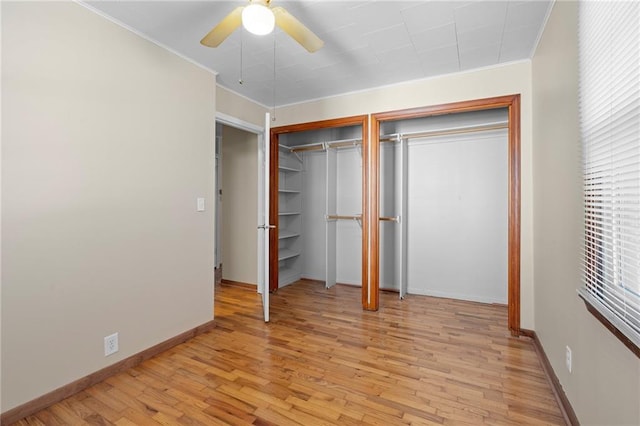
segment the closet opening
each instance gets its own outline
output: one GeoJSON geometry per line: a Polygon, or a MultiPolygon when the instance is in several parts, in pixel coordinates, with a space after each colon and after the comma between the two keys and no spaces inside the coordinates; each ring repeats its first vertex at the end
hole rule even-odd
{"type": "Polygon", "coordinates": [[[274,291],[284,286],[293,284],[301,279],[320,281],[328,288],[338,283],[363,287],[363,294],[367,293],[363,272],[367,272],[365,246],[363,236],[364,190],[363,148],[366,143],[368,116],[358,116],[272,128],[271,132],[270,167],[270,216],[277,227],[270,235],[270,290],[274,291]]]}
{"type": "Polygon", "coordinates": [[[378,290],[388,288],[397,290],[401,298],[407,294],[419,294],[490,303],[505,303],[508,307],[508,325],[513,335],[520,335],[520,126],[519,95],[383,113],[372,115],[372,142],[370,147],[369,202],[368,208],[372,219],[367,230],[369,237],[369,273],[373,287],[371,294],[373,301],[372,308],[378,309],[378,290]]]}

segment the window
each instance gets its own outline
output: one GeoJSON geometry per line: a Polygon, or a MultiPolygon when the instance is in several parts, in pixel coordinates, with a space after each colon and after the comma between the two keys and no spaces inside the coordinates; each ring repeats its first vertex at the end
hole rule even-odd
{"type": "Polygon", "coordinates": [[[638,355],[640,344],[640,24],[640,2],[605,2],[583,1],[579,7],[579,91],[580,125],[583,154],[584,203],[585,209],[584,224],[583,287],[578,291],[590,310],[597,316],[638,355]]]}

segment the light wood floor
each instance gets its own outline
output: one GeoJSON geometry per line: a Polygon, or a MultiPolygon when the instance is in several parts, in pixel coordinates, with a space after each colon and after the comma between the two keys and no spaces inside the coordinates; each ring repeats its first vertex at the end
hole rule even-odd
{"type": "Polygon", "coordinates": [[[507,307],[416,296],[399,301],[395,293],[382,293],[379,312],[361,311],[359,288],[339,286],[326,290],[317,282],[302,281],[272,294],[271,323],[265,324],[261,319],[260,297],[246,288],[222,284],[216,287],[216,329],[105,381],[18,423],[22,425],[44,424],[49,425],[133,425],[172,424],[195,425],[235,424],[276,425],[364,424],[381,425],[410,424],[486,424],[507,425],[530,424],[565,424],[530,340],[510,337],[506,323],[507,307]]]}

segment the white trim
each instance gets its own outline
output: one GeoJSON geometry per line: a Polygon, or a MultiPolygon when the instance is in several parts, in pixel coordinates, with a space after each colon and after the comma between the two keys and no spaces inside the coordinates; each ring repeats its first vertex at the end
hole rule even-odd
{"type": "Polygon", "coordinates": [[[229,115],[218,111],[217,110],[215,119],[222,124],[250,132],[259,135],[264,135],[264,128],[229,115]]]}
{"type": "Polygon", "coordinates": [[[73,2],[89,10],[107,20],[125,29],[150,42],[170,52],[184,60],[196,66],[217,76],[218,72],[184,55],[134,28],[96,8],[82,0],[72,0],[73,2]]]}
{"type": "Polygon", "coordinates": [[[547,23],[551,15],[552,10],[555,6],[556,0],[552,0],[547,10],[546,15],[543,21],[543,25],[541,27],[533,46],[531,51],[529,55],[530,58],[533,58],[544,33],[547,23]]]}

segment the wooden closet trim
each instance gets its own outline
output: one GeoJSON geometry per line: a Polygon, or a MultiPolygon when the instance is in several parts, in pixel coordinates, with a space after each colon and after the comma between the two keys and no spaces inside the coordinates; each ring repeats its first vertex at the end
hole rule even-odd
{"type": "MultiPolygon", "coordinates": [[[[445,104],[372,114],[372,132],[369,163],[370,170],[368,186],[374,191],[368,197],[370,203],[367,210],[371,216],[367,232],[369,236],[369,245],[368,250],[370,259],[368,275],[372,286],[372,293],[379,293],[379,178],[380,156],[379,152],[380,126],[382,122],[425,117],[453,113],[502,108],[508,108],[508,174],[509,180],[508,211],[508,326],[513,336],[521,335],[520,322],[520,263],[521,201],[521,166],[520,94],[504,96],[445,104]]],[[[378,299],[376,295],[375,302],[369,309],[378,309],[378,299]]]]}
{"type": "Polygon", "coordinates": [[[367,309],[365,303],[369,298],[370,288],[368,276],[369,268],[367,264],[368,254],[367,250],[369,246],[366,232],[364,232],[367,226],[367,210],[369,203],[367,199],[368,166],[366,153],[370,144],[368,139],[369,131],[369,115],[358,115],[354,116],[274,127],[270,130],[270,186],[269,191],[271,224],[277,227],[270,233],[269,254],[270,269],[269,286],[269,291],[276,291],[278,287],[278,235],[279,231],[278,214],[278,181],[279,177],[278,168],[279,136],[283,134],[314,130],[360,125],[362,129],[362,168],[363,172],[362,181],[362,213],[363,217],[362,248],[362,298],[363,308],[367,309]]]}

